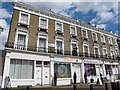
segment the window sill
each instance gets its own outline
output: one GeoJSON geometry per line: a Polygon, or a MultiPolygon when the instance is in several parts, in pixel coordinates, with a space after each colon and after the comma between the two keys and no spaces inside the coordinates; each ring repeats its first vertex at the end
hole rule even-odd
{"type": "Polygon", "coordinates": [[[16,24],[19,26],[23,26],[24,27],[29,28],[29,25],[27,24],[21,23],[16,24]]]}

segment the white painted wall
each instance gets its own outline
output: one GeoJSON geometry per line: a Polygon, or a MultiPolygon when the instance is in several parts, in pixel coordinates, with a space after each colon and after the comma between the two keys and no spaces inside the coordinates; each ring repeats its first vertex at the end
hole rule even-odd
{"type": "Polygon", "coordinates": [[[0,88],[2,84],[2,76],[0,76],[0,88]]]}
{"type": "MultiPolygon", "coordinates": [[[[2,84],[2,88],[4,88],[4,84],[5,82],[4,81],[6,76],[9,76],[10,60],[11,59],[21,59],[32,60],[36,61],[34,60],[43,61],[50,61],[50,57],[48,56],[39,55],[35,54],[25,53],[16,52],[12,52],[10,53],[6,53],[5,62],[3,76],[2,84]]],[[[12,87],[16,87],[18,85],[33,85],[34,87],[35,83],[35,79],[14,79],[9,80],[11,81],[11,85],[12,87]]],[[[34,73],[36,72],[35,67],[34,68],[34,73]]],[[[34,74],[34,78],[35,78],[35,74],[34,74]]],[[[43,85],[43,80],[42,83],[43,85]]],[[[35,66],[35,63],[34,64],[35,66]]]]}

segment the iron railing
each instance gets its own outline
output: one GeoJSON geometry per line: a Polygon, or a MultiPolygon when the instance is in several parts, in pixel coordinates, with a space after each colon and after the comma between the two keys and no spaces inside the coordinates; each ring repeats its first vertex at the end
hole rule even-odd
{"type": "Polygon", "coordinates": [[[85,57],[98,58],[110,59],[114,59],[115,61],[115,59],[119,60],[120,57],[118,56],[114,57],[116,56],[101,55],[97,54],[92,54],[81,52],[76,51],[78,50],[69,51],[65,51],[61,50],[48,47],[48,48],[41,47],[29,46],[26,47],[25,45],[21,45],[12,43],[10,43],[9,42],[5,44],[6,49],[7,48],[11,48],[19,50],[30,51],[40,52],[45,53],[51,53],[61,55],[68,55],[81,57],[85,57]]]}

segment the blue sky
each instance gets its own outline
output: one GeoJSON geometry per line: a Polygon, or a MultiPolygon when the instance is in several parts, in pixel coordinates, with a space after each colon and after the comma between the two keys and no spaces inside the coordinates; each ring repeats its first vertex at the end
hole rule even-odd
{"type": "MultiPolygon", "coordinates": [[[[118,15],[118,3],[116,2],[84,2],[82,1],[78,2],[74,2],[74,0],[67,2],[34,2],[40,0],[19,0],[25,3],[31,4],[32,5],[36,7],[48,10],[52,9],[53,12],[58,13],[65,16],[75,19],[79,19],[82,22],[86,23],[90,22],[93,25],[97,25],[98,28],[105,28],[106,31],[112,30],[114,34],[115,33],[118,33],[118,23],[117,19],[118,15]],[[30,1],[32,2],[27,2],[30,1]]],[[[10,24],[13,11],[13,7],[11,2],[6,2],[9,0],[1,0],[5,2],[2,2],[0,1],[0,25],[5,29],[4,32],[2,32],[0,36],[2,43],[0,43],[3,47],[6,41],[8,34],[10,24]]]]}

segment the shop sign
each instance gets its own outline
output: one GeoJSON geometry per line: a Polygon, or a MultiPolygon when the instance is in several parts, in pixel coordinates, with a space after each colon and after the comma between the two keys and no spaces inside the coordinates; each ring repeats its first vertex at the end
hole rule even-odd
{"type": "Polygon", "coordinates": [[[117,65],[119,63],[115,62],[109,62],[105,61],[104,64],[108,64],[113,65],[113,64],[117,65]]]}
{"type": "Polygon", "coordinates": [[[104,63],[100,60],[84,60],[84,63],[95,64],[102,64],[104,63]]]}
{"type": "Polygon", "coordinates": [[[67,62],[72,62],[77,63],[81,63],[83,61],[81,59],[71,58],[64,58],[60,57],[56,57],[55,56],[54,61],[67,62]]]}

